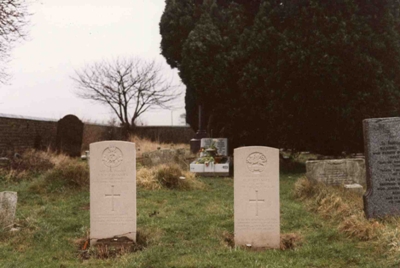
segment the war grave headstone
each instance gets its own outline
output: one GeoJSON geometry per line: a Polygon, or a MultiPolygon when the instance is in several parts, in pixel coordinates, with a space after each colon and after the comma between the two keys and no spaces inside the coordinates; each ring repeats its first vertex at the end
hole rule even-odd
{"type": "Polygon", "coordinates": [[[14,221],[16,211],[17,201],[17,192],[6,191],[4,192],[0,192],[0,226],[5,227],[12,225],[14,221]]]}
{"type": "Polygon", "coordinates": [[[367,218],[376,218],[393,215],[400,215],[400,117],[394,117],[392,118],[385,118],[367,119],[363,120],[364,141],[366,160],[367,182],[367,190],[364,196],[364,210],[367,218]]]}
{"type": "Polygon", "coordinates": [[[82,139],[83,135],[83,130],[84,124],[79,118],[74,115],[67,115],[59,120],[57,124],[56,147],[58,151],[62,152],[74,157],[81,156],[82,139]]]}
{"type": "Polygon", "coordinates": [[[134,143],[118,141],[104,141],[90,144],[90,234],[91,245],[109,240],[136,241],[136,152],[134,143]]]}
{"type": "Polygon", "coordinates": [[[225,159],[221,162],[217,162],[217,157],[214,157],[215,161],[208,163],[199,163],[199,159],[206,155],[206,152],[200,152],[200,158],[193,161],[190,165],[190,172],[197,173],[203,176],[229,176],[230,158],[227,156],[228,152],[228,142],[227,138],[202,138],[200,144],[201,148],[209,148],[212,144],[216,147],[218,155],[222,156],[221,159],[225,159]]]}
{"type": "Polygon", "coordinates": [[[365,164],[365,160],[361,158],[350,158],[348,159],[317,160],[312,160],[306,161],[306,174],[307,178],[311,180],[316,181],[322,182],[328,185],[334,185],[355,184],[366,185],[365,164]]]}
{"type": "Polygon", "coordinates": [[[255,146],[238,148],[234,150],[234,235],[235,245],[240,246],[250,246],[253,248],[280,248],[280,210],[279,187],[279,150],[274,148],[255,146]]]}

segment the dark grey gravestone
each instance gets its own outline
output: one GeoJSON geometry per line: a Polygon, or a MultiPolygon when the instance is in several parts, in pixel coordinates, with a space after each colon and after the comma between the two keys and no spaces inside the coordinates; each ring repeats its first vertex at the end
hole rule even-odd
{"type": "Polygon", "coordinates": [[[57,128],[56,145],[58,151],[65,153],[70,156],[79,157],[81,156],[81,150],[84,124],[79,118],[74,115],[67,115],[59,120],[57,124],[57,128]]]}
{"type": "Polygon", "coordinates": [[[364,137],[364,141],[366,160],[367,190],[364,196],[364,210],[367,218],[379,218],[389,216],[400,215],[400,117],[388,118],[367,119],[363,121],[364,137]]]}

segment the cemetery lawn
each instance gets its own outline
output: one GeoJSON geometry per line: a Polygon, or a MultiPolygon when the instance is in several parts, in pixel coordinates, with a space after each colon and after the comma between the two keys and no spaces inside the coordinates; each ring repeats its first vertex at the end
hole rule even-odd
{"type": "Polygon", "coordinates": [[[13,233],[0,229],[0,267],[185,267],[307,267],[399,267],[400,258],[388,257],[381,253],[374,243],[348,238],[329,222],[324,220],[317,214],[307,211],[302,202],[294,198],[293,191],[295,181],[302,176],[304,172],[292,173],[281,171],[280,180],[281,220],[281,234],[295,234],[292,236],[300,239],[294,249],[255,251],[232,247],[233,231],[233,178],[199,178],[208,186],[204,189],[187,191],[162,189],[163,190],[145,190],[139,187],[137,191],[138,231],[141,238],[146,244],[143,250],[105,259],[98,259],[93,256],[84,257],[81,250],[89,231],[89,189],[75,189],[51,186],[38,190],[35,186],[35,180],[41,180],[41,176],[33,180],[24,180],[18,183],[0,181],[0,188],[18,192],[17,222],[21,230],[13,233]]]}

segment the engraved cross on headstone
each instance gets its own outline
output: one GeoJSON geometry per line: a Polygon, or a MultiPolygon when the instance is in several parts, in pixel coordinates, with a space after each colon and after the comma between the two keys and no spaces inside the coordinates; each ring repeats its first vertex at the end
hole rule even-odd
{"type": "Polygon", "coordinates": [[[114,211],[114,197],[119,197],[122,195],[118,194],[114,194],[114,185],[111,185],[112,189],[111,190],[111,194],[105,194],[105,197],[111,197],[112,205],[112,211],[114,211]]]}
{"type": "Polygon", "coordinates": [[[258,216],[258,203],[264,203],[265,199],[259,199],[258,196],[258,190],[255,190],[256,194],[256,199],[249,199],[249,203],[255,203],[256,205],[256,216],[258,216]]]}

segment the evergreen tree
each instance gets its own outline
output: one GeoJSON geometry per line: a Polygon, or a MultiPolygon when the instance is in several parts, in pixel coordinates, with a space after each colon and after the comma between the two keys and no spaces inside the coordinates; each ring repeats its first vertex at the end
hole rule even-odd
{"type": "Polygon", "coordinates": [[[168,1],[160,26],[166,29],[168,24],[164,18],[176,16],[175,21],[187,20],[191,23],[161,31],[164,44],[163,53],[172,67],[178,67],[183,82],[187,85],[186,98],[188,123],[193,126],[197,123],[196,115],[197,104],[204,104],[210,116],[209,124],[214,134],[221,132],[233,142],[233,147],[254,144],[288,148],[295,150],[309,150],[320,153],[337,154],[343,151],[351,152],[362,151],[362,119],[374,117],[397,116],[399,112],[400,82],[397,75],[400,71],[399,20],[400,0],[343,0],[333,1],[327,0],[237,1],[194,1],[182,8],[184,1],[168,1]],[[178,38],[174,43],[168,41],[173,37],[178,38]]]}

